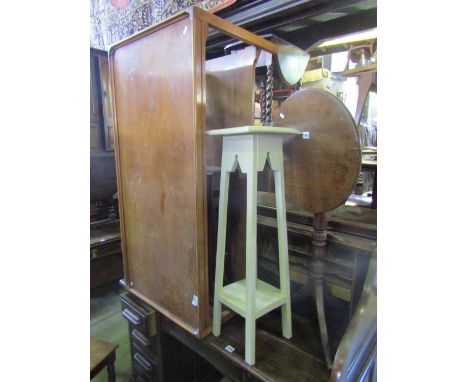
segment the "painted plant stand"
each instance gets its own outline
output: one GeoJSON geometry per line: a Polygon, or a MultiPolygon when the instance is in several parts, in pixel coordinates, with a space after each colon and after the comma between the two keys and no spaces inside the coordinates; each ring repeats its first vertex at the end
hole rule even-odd
{"type": "Polygon", "coordinates": [[[219,336],[221,331],[221,305],[223,304],[245,318],[245,361],[250,365],[255,365],[255,334],[256,320],[279,306],[282,311],[282,333],[285,338],[292,338],[292,330],[289,269],[283,160],[283,138],[301,133],[297,129],[260,126],[245,126],[208,131],[207,134],[214,136],[223,136],[218,228],[213,316],[213,335],[219,336]],[[278,229],[280,289],[273,286],[257,278],[257,172],[263,170],[267,160],[274,174],[278,229]],[[223,286],[225,248],[229,181],[229,173],[234,172],[238,166],[247,176],[246,256],[246,279],[223,286]]]}

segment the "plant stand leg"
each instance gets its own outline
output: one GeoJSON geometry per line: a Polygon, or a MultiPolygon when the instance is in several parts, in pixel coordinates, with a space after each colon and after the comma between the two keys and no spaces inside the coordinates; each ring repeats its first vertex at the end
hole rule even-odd
{"type": "Polygon", "coordinates": [[[226,160],[223,156],[220,184],[219,213],[218,225],[217,242],[215,281],[213,309],[213,327],[212,332],[214,336],[219,336],[221,331],[221,315],[222,305],[219,299],[219,294],[223,286],[224,271],[225,249],[226,234],[227,214],[228,201],[229,179],[230,174],[225,165],[226,160]]]}
{"type": "Polygon", "coordinates": [[[246,228],[246,306],[245,329],[245,361],[250,365],[255,364],[255,358],[256,314],[255,316],[256,308],[255,304],[257,273],[257,174],[256,154],[251,157],[251,163],[247,163],[248,168],[247,173],[247,205],[246,228]]]}
{"type": "Polygon", "coordinates": [[[287,302],[281,306],[282,316],[282,333],[284,337],[288,339],[292,337],[292,320],[291,309],[290,286],[289,268],[288,249],[287,231],[286,212],[284,181],[284,177],[282,165],[282,158],[276,162],[281,164],[280,168],[274,172],[277,219],[279,254],[279,256],[280,290],[287,295],[287,302]]]}

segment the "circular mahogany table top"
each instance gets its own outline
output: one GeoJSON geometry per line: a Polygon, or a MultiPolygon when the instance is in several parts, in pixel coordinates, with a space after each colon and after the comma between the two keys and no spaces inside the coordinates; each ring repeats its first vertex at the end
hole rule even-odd
{"type": "Polygon", "coordinates": [[[281,106],[279,116],[273,125],[294,128],[304,133],[302,137],[292,137],[284,141],[284,170],[286,195],[287,201],[296,207],[304,209],[314,213],[331,211],[345,202],[355,187],[361,166],[361,149],[358,130],[353,118],[343,103],[331,93],[317,89],[304,89],[295,93],[285,100],[281,106]]]}

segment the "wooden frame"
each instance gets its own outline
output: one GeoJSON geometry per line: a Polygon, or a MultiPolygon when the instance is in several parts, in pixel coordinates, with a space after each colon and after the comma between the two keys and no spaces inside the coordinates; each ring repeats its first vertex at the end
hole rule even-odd
{"type": "Polygon", "coordinates": [[[211,332],[208,295],[206,180],[206,96],[205,45],[209,26],[263,50],[276,54],[276,45],[198,8],[193,7],[112,46],[109,53],[111,96],[113,105],[119,203],[126,287],[135,295],[196,336],[203,337],[211,332]]]}

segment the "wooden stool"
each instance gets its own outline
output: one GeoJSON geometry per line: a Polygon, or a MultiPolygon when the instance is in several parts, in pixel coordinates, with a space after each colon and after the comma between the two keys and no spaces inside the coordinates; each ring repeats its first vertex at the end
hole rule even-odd
{"type": "Polygon", "coordinates": [[[91,360],[90,363],[90,370],[91,368],[90,378],[93,379],[103,368],[107,366],[108,380],[110,382],[115,382],[115,372],[114,367],[115,355],[115,351],[119,345],[94,338],[91,338],[90,349],[91,360]]]}
{"type": "Polygon", "coordinates": [[[251,365],[255,364],[255,333],[256,319],[280,306],[282,311],[282,335],[291,339],[292,331],[288,251],[283,163],[283,135],[300,134],[296,129],[259,126],[245,126],[208,131],[208,135],[223,135],[223,145],[221,171],[216,263],[213,317],[213,335],[219,336],[221,329],[221,304],[225,305],[245,318],[245,361],[251,365]],[[267,159],[274,174],[278,229],[279,259],[280,289],[257,279],[257,171],[263,171],[267,159]],[[225,247],[229,183],[229,173],[234,172],[238,165],[243,173],[247,173],[246,257],[246,279],[223,286],[225,247]]]}

